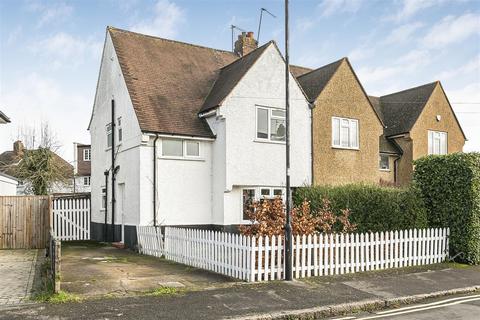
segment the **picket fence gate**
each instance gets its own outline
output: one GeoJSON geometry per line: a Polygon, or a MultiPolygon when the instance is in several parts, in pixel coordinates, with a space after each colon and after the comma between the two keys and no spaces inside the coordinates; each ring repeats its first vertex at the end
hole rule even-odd
{"type": "MultiPolygon", "coordinates": [[[[421,229],[368,233],[336,234],[320,234],[297,236],[293,237],[293,247],[292,258],[294,278],[352,273],[437,263],[445,261],[448,257],[449,243],[449,228],[421,229]]],[[[141,253],[157,256],[163,256],[167,259],[180,263],[215,272],[246,281],[262,281],[284,279],[284,238],[280,236],[269,236],[254,237],[222,232],[169,227],[165,227],[164,242],[158,228],[150,227],[137,227],[138,240],[141,253]]]]}
{"type": "Polygon", "coordinates": [[[90,240],[90,224],[91,220],[90,197],[85,196],[75,197],[70,196],[68,197],[57,197],[52,200],[52,226],[54,235],[57,239],[62,241],[83,240],[90,240]]]}

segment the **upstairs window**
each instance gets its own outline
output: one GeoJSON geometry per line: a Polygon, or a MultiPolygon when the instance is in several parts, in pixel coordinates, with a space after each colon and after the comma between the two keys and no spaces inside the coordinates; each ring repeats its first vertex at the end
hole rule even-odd
{"type": "Polygon", "coordinates": [[[428,154],[442,155],[447,154],[447,141],[448,136],[446,132],[432,131],[428,130],[428,154]]]}
{"type": "Polygon", "coordinates": [[[379,157],[379,169],[381,170],[388,171],[390,170],[389,163],[389,156],[385,154],[380,154],[379,157]]]}
{"type": "Polygon", "coordinates": [[[86,161],[91,161],[91,149],[84,149],[83,152],[83,160],[86,161]]]}
{"type": "Polygon", "coordinates": [[[359,131],[358,120],[354,119],[343,118],[337,117],[332,117],[332,146],[338,148],[355,149],[359,149],[359,131]]]}
{"type": "Polygon", "coordinates": [[[121,142],[123,138],[122,121],[121,122],[122,118],[120,116],[117,120],[118,132],[118,141],[121,142]]]}
{"type": "Polygon", "coordinates": [[[257,130],[256,137],[257,139],[273,141],[285,141],[286,135],[286,124],[285,120],[286,116],[285,110],[261,107],[257,107],[257,113],[256,118],[257,130]]]}
{"type": "Polygon", "coordinates": [[[166,157],[187,158],[196,158],[200,157],[200,142],[192,140],[172,139],[162,139],[162,156],[166,157]]]}
{"type": "Polygon", "coordinates": [[[112,125],[110,122],[108,125],[107,123],[106,130],[107,142],[107,146],[108,148],[112,147],[113,143],[112,142],[112,125]]]}

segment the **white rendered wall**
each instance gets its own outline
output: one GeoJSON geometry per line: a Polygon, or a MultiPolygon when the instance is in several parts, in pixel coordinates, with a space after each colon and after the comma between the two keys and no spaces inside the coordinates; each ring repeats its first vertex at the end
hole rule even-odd
{"type": "MultiPolygon", "coordinates": [[[[126,86],[110,36],[107,32],[94,105],[92,119],[90,125],[92,159],[91,168],[91,190],[92,222],[104,223],[104,212],[101,208],[102,190],[105,186],[105,180],[104,171],[111,168],[111,148],[107,148],[106,125],[111,122],[111,99],[115,99],[115,118],[122,117],[123,142],[118,143],[118,131],[115,132],[116,158],[116,165],[120,166],[116,179],[117,185],[116,189],[117,201],[115,223],[121,224],[122,220],[120,209],[120,202],[118,190],[118,183],[125,183],[125,195],[127,199],[124,204],[125,216],[125,224],[139,224],[140,196],[139,184],[141,131],[126,86]]],[[[111,223],[111,170],[107,187],[108,191],[108,222],[111,223]]]]}
{"type": "MultiPolygon", "coordinates": [[[[251,186],[285,187],[285,143],[272,143],[256,141],[256,105],[285,109],[285,83],[284,78],[285,64],[274,45],[270,45],[220,107],[219,114],[225,118],[225,135],[226,169],[224,174],[214,165],[214,181],[221,180],[225,174],[224,189],[224,211],[223,224],[242,224],[241,205],[241,189],[234,187],[251,186]]],[[[311,114],[308,103],[295,80],[291,75],[290,84],[291,149],[291,183],[293,187],[311,184],[311,114]]],[[[214,157],[214,162],[221,161],[221,157],[214,157]]],[[[219,132],[216,143],[222,139],[219,132]]],[[[220,188],[215,188],[215,193],[219,192],[220,188]]],[[[213,207],[222,207],[218,203],[213,207]]],[[[220,198],[215,194],[214,199],[220,198]]]]}
{"type": "Polygon", "coordinates": [[[15,180],[9,178],[2,175],[0,175],[0,196],[13,196],[17,194],[17,188],[18,182],[15,180]]]}

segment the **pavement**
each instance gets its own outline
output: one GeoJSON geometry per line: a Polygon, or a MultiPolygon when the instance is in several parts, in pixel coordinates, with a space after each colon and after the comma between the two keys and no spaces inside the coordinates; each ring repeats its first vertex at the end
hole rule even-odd
{"type": "Polygon", "coordinates": [[[155,296],[134,296],[111,299],[91,299],[76,303],[52,304],[40,304],[0,310],[0,319],[156,319],[313,319],[362,311],[371,311],[426,301],[426,299],[470,292],[477,293],[480,288],[480,266],[467,267],[448,264],[441,264],[423,267],[400,269],[339,276],[328,276],[304,279],[292,282],[276,281],[257,283],[234,283],[227,287],[191,291],[187,290],[178,293],[155,296]]]}
{"type": "Polygon", "coordinates": [[[76,242],[62,242],[61,273],[61,290],[82,297],[123,296],[133,295],[163,287],[173,287],[185,290],[202,290],[228,286],[235,282],[231,279],[221,275],[204,271],[150,256],[141,255],[129,250],[121,249],[109,245],[88,241],[80,241],[76,242]]]}
{"type": "Polygon", "coordinates": [[[39,277],[39,271],[41,256],[37,250],[0,250],[0,307],[5,306],[16,305],[24,303],[28,303],[31,294],[39,277]]]}

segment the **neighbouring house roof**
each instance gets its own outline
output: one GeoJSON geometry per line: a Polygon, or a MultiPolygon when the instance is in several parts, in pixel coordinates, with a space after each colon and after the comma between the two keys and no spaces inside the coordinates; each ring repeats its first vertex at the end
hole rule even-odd
{"type": "Polygon", "coordinates": [[[18,179],[12,176],[2,172],[0,172],[0,176],[2,176],[8,179],[10,179],[18,183],[19,181],[18,179]]]}
{"type": "MultiPolygon", "coordinates": [[[[19,153],[14,151],[6,151],[0,154],[0,172],[9,175],[13,177],[17,176],[15,171],[16,167],[21,161],[23,157],[23,152],[19,153]]],[[[68,162],[54,152],[52,151],[54,161],[61,167],[65,168],[65,172],[71,172],[73,176],[73,166],[68,162]]]]}
{"type": "Polygon", "coordinates": [[[220,105],[224,100],[253,65],[272,42],[270,41],[228,65],[220,69],[219,74],[211,90],[205,100],[200,112],[204,112],[220,105]]]}
{"type": "Polygon", "coordinates": [[[315,101],[336,71],[340,65],[346,58],[343,58],[339,60],[331,63],[319,68],[300,75],[297,79],[308,98],[311,102],[315,101]]]}
{"type": "Polygon", "coordinates": [[[313,71],[313,69],[305,67],[294,65],[290,65],[290,71],[294,77],[298,78],[300,76],[309,72],[313,71]]]}
{"type": "Polygon", "coordinates": [[[108,31],[112,39],[129,94],[142,131],[194,136],[214,137],[205,120],[198,117],[198,113],[202,108],[206,98],[220,73],[220,69],[240,58],[235,53],[145,35],[109,27],[108,31]]]}
{"type": "Polygon", "coordinates": [[[393,141],[385,137],[385,135],[381,135],[379,138],[379,152],[382,153],[386,153],[390,154],[401,155],[403,152],[397,144],[393,141]]]}
{"type": "Polygon", "coordinates": [[[384,131],[386,136],[391,136],[406,133],[410,131],[414,125],[429,99],[438,82],[433,82],[431,83],[383,96],[379,97],[379,105],[386,127],[384,131]]]}
{"type": "Polygon", "coordinates": [[[0,123],[10,123],[11,121],[1,110],[0,113],[0,123]]]}

